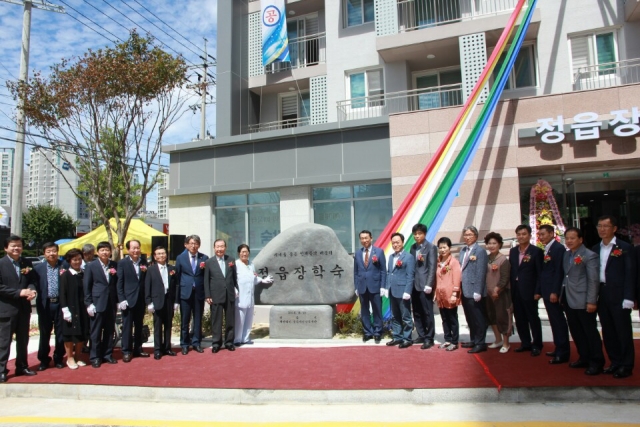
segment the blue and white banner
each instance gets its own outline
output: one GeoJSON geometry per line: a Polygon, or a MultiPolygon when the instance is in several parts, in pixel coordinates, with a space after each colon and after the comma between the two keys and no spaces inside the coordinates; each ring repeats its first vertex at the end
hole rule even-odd
{"type": "Polygon", "coordinates": [[[263,39],[262,49],[263,65],[266,66],[274,62],[290,62],[287,32],[287,28],[285,6],[285,0],[261,0],[262,41],[263,39]]]}

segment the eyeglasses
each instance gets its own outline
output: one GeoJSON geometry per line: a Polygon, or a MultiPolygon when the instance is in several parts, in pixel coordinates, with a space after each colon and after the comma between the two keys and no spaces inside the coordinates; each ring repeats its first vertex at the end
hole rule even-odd
{"type": "Polygon", "coordinates": [[[614,227],[612,225],[608,225],[598,224],[596,228],[599,229],[606,229],[614,227]]]}

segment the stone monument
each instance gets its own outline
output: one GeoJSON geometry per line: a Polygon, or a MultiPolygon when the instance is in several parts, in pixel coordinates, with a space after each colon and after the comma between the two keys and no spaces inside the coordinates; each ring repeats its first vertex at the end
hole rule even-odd
{"type": "Polygon", "coordinates": [[[273,275],[274,283],[270,285],[258,284],[255,291],[255,304],[274,304],[270,311],[270,337],[275,338],[331,338],[335,331],[334,322],[335,304],[354,302],[356,298],[353,285],[353,257],[347,253],[331,228],[316,224],[300,224],[284,231],[268,243],[255,259],[254,263],[258,275],[262,276],[273,275]]]}

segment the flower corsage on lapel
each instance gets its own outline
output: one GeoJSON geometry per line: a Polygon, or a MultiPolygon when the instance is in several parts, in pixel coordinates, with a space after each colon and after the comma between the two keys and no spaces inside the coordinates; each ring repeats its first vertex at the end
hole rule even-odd
{"type": "Polygon", "coordinates": [[[473,262],[476,261],[477,257],[474,255],[470,255],[469,257],[469,261],[473,262]]]}
{"type": "Polygon", "coordinates": [[[146,272],[147,270],[147,266],[145,265],[140,265],[140,267],[139,267],[141,272],[146,272]]]}
{"type": "Polygon", "coordinates": [[[169,270],[169,275],[171,276],[175,275],[175,270],[169,270]]]}
{"type": "Polygon", "coordinates": [[[622,249],[616,246],[616,248],[615,246],[611,252],[611,256],[616,257],[620,257],[623,253],[622,249]]]}
{"type": "Polygon", "coordinates": [[[205,262],[200,262],[199,267],[200,269],[204,269],[205,267],[205,262]]]}
{"type": "Polygon", "coordinates": [[[551,260],[551,256],[547,254],[547,255],[544,256],[543,262],[546,263],[550,262],[551,260]]]}
{"type": "Polygon", "coordinates": [[[495,272],[496,271],[498,271],[499,267],[497,264],[491,263],[490,264],[491,270],[495,272]]]}
{"type": "Polygon", "coordinates": [[[449,273],[447,272],[451,271],[451,267],[447,264],[448,265],[444,265],[441,270],[441,273],[444,274],[449,273]]]}
{"type": "Polygon", "coordinates": [[[574,264],[577,265],[581,265],[583,261],[582,262],[582,257],[578,255],[579,256],[574,257],[574,264]]]}
{"type": "Polygon", "coordinates": [[[234,263],[233,262],[229,262],[228,265],[229,268],[233,268],[234,267],[234,263]]]}
{"type": "Polygon", "coordinates": [[[395,264],[396,268],[400,268],[404,265],[403,264],[402,260],[398,259],[395,264]]]}
{"type": "Polygon", "coordinates": [[[32,269],[31,267],[25,267],[20,270],[21,274],[26,275],[28,275],[32,269]]]}
{"type": "Polygon", "coordinates": [[[422,253],[420,251],[418,254],[417,261],[421,263],[422,262],[424,261],[424,258],[422,253]]]}
{"type": "Polygon", "coordinates": [[[111,269],[110,267],[108,271],[111,276],[112,274],[112,276],[117,274],[117,270],[116,269],[112,267],[111,269]]]}
{"type": "Polygon", "coordinates": [[[67,271],[64,269],[60,269],[59,274],[61,276],[67,271]]]}
{"type": "Polygon", "coordinates": [[[525,262],[530,262],[531,258],[530,254],[525,254],[522,261],[525,262]]]}
{"type": "Polygon", "coordinates": [[[378,264],[379,261],[377,256],[375,255],[373,255],[371,259],[371,262],[375,264],[378,264]]]}

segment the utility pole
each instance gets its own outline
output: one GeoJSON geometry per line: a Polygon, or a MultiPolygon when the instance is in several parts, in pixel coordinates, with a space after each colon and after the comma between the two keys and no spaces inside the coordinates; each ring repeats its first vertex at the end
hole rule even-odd
{"type": "Polygon", "coordinates": [[[204,37],[204,56],[199,56],[203,61],[202,69],[203,73],[202,77],[197,71],[198,82],[197,84],[187,86],[195,89],[196,93],[201,96],[201,100],[200,104],[194,104],[189,106],[195,115],[197,109],[201,109],[201,123],[200,132],[197,139],[207,139],[209,136],[206,127],[206,105],[209,104],[214,103],[213,100],[208,102],[207,99],[209,85],[215,85],[216,81],[215,76],[209,73],[209,67],[217,65],[217,59],[207,53],[207,39],[204,37]]]}
{"type": "MultiPolygon", "coordinates": [[[[24,143],[26,126],[23,108],[24,100],[19,96],[17,108],[16,129],[16,142],[12,188],[11,215],[11,233],[17,235],[22,235],[22,215],[25,145],[24,143]]],[[[20,70],[19,81],[26,83],[28,79],[28,71],[30,40],[31,14],[32,8],[39,9],[61,13],[65,13],[64,9],[60,6],[54,5],[43,0],[0,0],[0,1],[24,6],[23,16],[22,47],[21,49],[20,70]]]]}
{"type": "Polygon", "coordinates": [[[207,40],[208,39],[204,38],[204,50],[203,73],[202,95],[201,108],[201,126],[200,135],[202,139],[206,139],[206,107],[207,85],[208,87],[207,78],[207,67],[208,63],[207,56],[207,40]]]}

